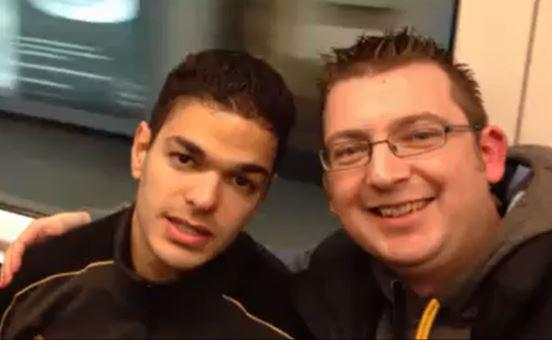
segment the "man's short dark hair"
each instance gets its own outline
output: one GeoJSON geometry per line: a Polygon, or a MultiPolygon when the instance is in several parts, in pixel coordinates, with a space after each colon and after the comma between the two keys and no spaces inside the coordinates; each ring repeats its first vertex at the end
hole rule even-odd
{"type": "Polygon", "coordinates": [[[324,56],[325,71],[321,83],[323,108],[328,93],[337,82],[359,76],[372,75],[416,62],[430,62],[440,67],[448,76],[452,84],[451,93],[452,97],[464,112],[470,124],[474,125],[485,126],[488,121],[487,113],[484,108],[478,83],[473,77],[473,73],[466,64],[455,63],[450,52],[438,46],[436,42],[429,38],[417,35],[410,29],[406,28],[396,33],[391,32],[383,36],[361,36],[353,46],[346,48],[335,48],[331,54],[324,56]]]}
{"type": "Polygon", "coordinates": [[[275,162],[275,167],[281,159],[286,147],[290,131],[295,122],[296,111],[292,95],[280,74],[267,63],[244,52],[214,49],[188,55],[183,62],[173,69],[167,77],[152,111],[149,123],[153,141],[165,122],[177,99],[185,99],[198,100],[206,104],[219,106],[223,109],[249,119],[256,120],[274,134],[278,141],[278,147],[275,162]]]}

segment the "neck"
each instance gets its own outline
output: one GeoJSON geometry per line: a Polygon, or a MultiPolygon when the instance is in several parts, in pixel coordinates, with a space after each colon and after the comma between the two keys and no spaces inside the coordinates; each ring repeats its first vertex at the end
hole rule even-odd
{"type": "Polygon", "coordinates": [[[132,264],[135,272],[143,279],[153,282],[165,282],[173,280],[178,277],[178,271],[171,267],[160,259],[154,252],[151,246],[147,240],[136,213],[135,210],[132,217],[130,240],[130,248],[132,264]]]}

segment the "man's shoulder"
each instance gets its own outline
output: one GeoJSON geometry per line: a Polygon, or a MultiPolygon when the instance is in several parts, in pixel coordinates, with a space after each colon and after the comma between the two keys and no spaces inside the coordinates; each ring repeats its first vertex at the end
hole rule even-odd
{"type": "Polygon", "coordinates": [[[236,283],[229,293],[234,298],[242,303],[248,312],[296,337],[309,337],[307,330],[293,306],[291,295],[291,273],[281,260],[260,243],[256,241],[247,233],[241,232],[231,248],[232,260],[232,266],[235,270],[236,283]]]}
{"type": "Polygon", "coordinates": [[[371,334],[379,317],[382,304],[384,300],[371,269],[372,257],[354,243],[344,231],[339,230],[329,236],[312,252],[308,269],[296,275],[294,285],[294,295],[295,305],[313,333],[318,338],[356,338],[363,337],[367,334],[371,334]],[[355,322],[361,314],[364,322],[355,322]]]}
{"type": "Polygon", "coordinates": [[[23,261],[23,266],[30,268],[35,264],[42,266],[54,267],[58,265],[62,268],[66,269],[77,263],[86,262],[99,258],[113,256],[115,231],[128,216],[128,210],[124,210],[112,214],[83,226],[72,230],[58,237],[56,237],[36,246],[31,247],[25,255],[23,261]],[[50,262],[50,260],[56,260],[61,262],[55,264],[50,262]]]}
{"type": "Polygon", "coordinates": [[[240,295],[249,296],[248,295],[266,298],[280,294],[284,295],[288,294],[289,282],[291,275],[290,270],[284,265],[282,261],[273,254],[264,246],[245,233],[240,233],[233,245],[228,258],[232,272],[231,277],[235,278],[235,282],[233,290],[240,295]]]}
{"type": "Polygon", "coordinates": [[[341,270],[355,264],[357,260],[367,261],[370,256],[351,240],[351,238],[342,230],[338,230],[322,241],[312,252],[309,268],[310,271],[314,271],[318,270],[326,272],[328,270],[341,270]]]}
{"type": "Polygon", "coordinates": [[[268,275],[272,274],[277,275],[288,275],[290,272],[282,261],[262,244],[255,240],[248,234],[244,232],[241,232],[234,243],[233,250],[241,257],[246,268],[256,267],[258,273],[264,273],[268,275]]]}
{"type": "Polygon", "coordinates": [[[474,328],[475,336],[479,338],[497,337],[549,338],[552,333],[552,315],[550,311],[552,307],[552,257],[552,231],[531,238],[505,256],[501,261],[486,278],[477,295],[480,300],[478,319],[474,328]],[[513,329],[510,325],[516,325],[513,329]]]}
{"type": "Polygon", "coordinates": [[[522,292],[530,293],[535,291],[537,284],[544,282],[552,282],[552,230],[538,235],[537,235],[521,243],[515,248],[510,251],[497,265],[495,269],[491,274],[492,281],[499,281],[501,287],[507,287],[509,291],[522,292]]]}
{"type": "Polygon", "coordinates": [[[24,255],[20,271],[16,273],[12,282],[2,293],[3,296],[14,294],[32,284],[51,276],[81,270],[94,263],[113,259],[114,247],[114,232],[129,211],[118,211],[106,217],[70,231],[64,234],[29,248],[24,255]]]}

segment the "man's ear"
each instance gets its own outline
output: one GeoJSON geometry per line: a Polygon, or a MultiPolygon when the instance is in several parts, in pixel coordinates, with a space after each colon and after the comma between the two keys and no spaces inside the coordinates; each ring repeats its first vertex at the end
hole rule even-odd
{"type": "Polygon", "coordinates": [[[501,180],[505,171],[505,165],[508,148],[508,144],[506,135],[500,128],[490,125],[492,126],[487,126],[480,132],[480,147],[482,159],[485,164],[485,170],[487,179],[489,183],[495,183],[501,180]]]}
{"type": "Polygon", "coordinates": [[[144,121],[141,121],[136,129],[133,141],[131,152],[131,174],[133,178],[137,180],[141,179],[143,170],[144,163],[150,146],[151,140],[151,131],[148,124],[144,121]]]}
{"type": "Polygon", "coordinates": [[[333,205],[332,197],[330,187],[328,180],[328,176],[325,172],[322,176],[322,182],[324,190],[326,194],[327,200],[328,198],[328,203],[330,212],[336,215],[337,215],[336,211],[333,205]]]}

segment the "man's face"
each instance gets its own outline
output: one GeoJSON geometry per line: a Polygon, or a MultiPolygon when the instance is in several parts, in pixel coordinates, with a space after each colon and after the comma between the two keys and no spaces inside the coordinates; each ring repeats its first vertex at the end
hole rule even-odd
{"type": "Polygon", "coordinates": [[[277,147],[276,137],[257,122],[197,101],[180,100],[173,108],[153,143],[149,146],[151,138],[147,123],[142,123],[137,131],[133,148],[132,173],[139,183],[137,192],[133,231],[133,237],[147,252],[138,251],[148,257],[152,257],[152,264],[160,262],[180,272],[198,267],[215,257],[231,243],[250,218],[263,198],[269,182],[277,147]]]}
{"type": "MultiPolygon", "coordinates": [[[[394,268],[434,268],[446,263],[459,254],[474,248],[473,244],[490,232],[486,226],[497,215],[487,184],[499,180],[503,173],[506,142],[502,133],[496,127],[487,127],[482,131],[481,146],[477,144],[475,136],[472,132],[453,132],[448,134],[446,145],[429,152],[405,158],[397,158],[385,143],[374,145],[371,161],[364,166],[346,170],[330,171],[325,174],[324,183],[329,195],[331,209],[340,219],[347,232],[361,247],[394,268]]],[[[387,139],[389,134],[402,126],[422,123],[427,119],[458,125],[468,125],[467,119],[451,96],[449,78],[439,67],[429,63],[413,63],[372,76],[362,76],[338,82],[328,94],[324,117],[324,142],[326,147],[356,139],[374,142],[387,139]]]]}

